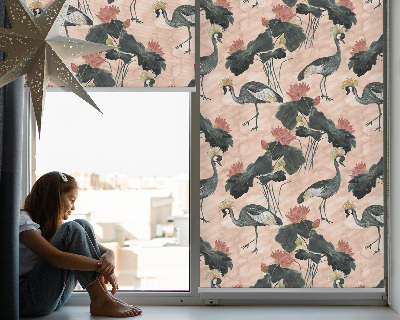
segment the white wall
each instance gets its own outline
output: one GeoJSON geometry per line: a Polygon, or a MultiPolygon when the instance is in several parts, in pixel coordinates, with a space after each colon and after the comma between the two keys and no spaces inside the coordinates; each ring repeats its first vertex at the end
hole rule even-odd
{"type": "Polygon", "coordinates": [[[179,240],[179,245],[185,246],[189,246],[189,235],[190,237],[189,228],[189,214],[185,214],[181,215],[178,215],[174,216],[174,225],[177,230],[178,228],[178,234],[177,236],[179,240]]]}
{"type": "Polygon", "coordinates": [[[125,230],[127,239],[151,240],[151,228],[150,224],[151,214],[151,199],[153,196],[158,197],[169,196],[168,192],[157,190],[81,190],[77,199],[76,208],[76,212],[90,212],[93,225],[100,241],[113,241],[113,236],[114,224],[120,224],[125,230]]]}
{"type": "Polygon", "coordinates": [[[118,272],[118,279],[120,290],[125,288],[132,291],[132,285],[137,290],[189,290],[189,247],[132,247],[120,247],[120,268],[118,272]]]}
{"type": "Polygon", "coordinates": [[[390,43],[390,63],[389,67],[390,71],[390,94],[391,111],[390,121],[391,133],[390,138],[391,142],[390,159],[391,159],[390,168],[391,172],[390,176],[390,194],[391,200],[390,209],[391,215],[390,219],[392,255],[391,256],[391,286],[390,303],[393,309],[400,314],[400,229],[400,217],[399,213],[400,203],[400,169],[399,165],[400,149],[400,108],[399,104],[400,100],[400,12],[400,1],[396,0],[390,2],[390,32],[391,36],[390,43]]]}

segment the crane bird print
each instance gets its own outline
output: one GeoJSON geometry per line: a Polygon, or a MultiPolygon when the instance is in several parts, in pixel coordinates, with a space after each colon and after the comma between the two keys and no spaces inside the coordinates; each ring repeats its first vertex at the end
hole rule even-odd
{"type": "Polygon", "coordinates": [[[340,148],[334,148],[330,151],[329,158],[333,160],[334,166],[336,171],[336,175],[332,178],[318,181],[313,184],[300,194],[297,199],[297,203],[300,204],[306,201],[312,197],[316,197],[323,198],[319,208],[321,219],[326,221],[329,223],[333,223],[326,217],[326,210],[325,205],[327,200],[337,193],[340,187],[341,181],[341,176],[339,166],[340,165],[344,166],[345,153],[344,149],[340,148]],[[323,205],[324,217],[322,214],[322,207],[323,205]]]}
{"type": "Polygon", "coordinates": [[[366,126],[372,125],[372,122],[378,119],[378,126],[375,130],[381,131],[381,120],[382,112],[380,107],[383,103],[383,94],[384,88],[383,83],[379,82],[372,82],[366,85],[363,90],[362,96],[360,98],[357,91],[358,81],[351,78],[347,78],[342,84],[342,88],[346,90],[346,96],[351,92],[353,93],[357,102],[364,105],[377,104],[379,113],[378,116],[366,124],[366,126]]]}
{"type": "Polygon", "coordinates": [[[222,43],[222,34],[224,30],[220,25],[214,24],[207,29],[207,36],[211,37],[211,41],[213,46],[213,52],[209,55],[200,57],[200,78],[201,88],[202,92],[201,97],[206,100],[210,100],[210,98],[207,98],[204,92],[203,84],[204,76],[212,72],[216,67],[218,63],[218,52],[217,41],[222,43]]]}
{"type": "Polygon", "coordinates": [[[233,100],[237,103],[242,104],[254,103],[256,110],[256,115],[241,125],[245,126],[249,124],[251,120],[255,119],[255,126],[251,130],[258,130],[258,117],[259,115],[258,104],[269,103],[279,103],[283,102],[283,98],[277,93],[266,85],[260,82],[252,81],[245,83],[241,88],[238,96],[235,95],[234,86],[233,80],[229,77],[225,77],[219,82],[219,87],[223,89],[224,95],[228,92],[230,92],[233,100]]]}
{"type": "Polygon", "coordinates": [[[298,81],[301,81],[306,78],[314,74],[322,74],[322,79],[320,83],[321,97],[327,100],[334,100],[328,96],[326,88],[326,78],[332,74],[337,71],[340,66],[341,62],[341,55],[340,42],[345,43],[344,39],[345,37],[346,28],[344,26],[336,25],[330,29],[330,35],[333,37],[336,48],[337,49],[335,54],[331,56],[325,57],[320,58],[315,60],[306,66],[298,75],[298,81]],[[324,86],[324,91],[323,93],[322,86],[322,82],[324,86]]]}
{"type": "MultiPolygon", "coordinates": [[[[204,199],[204,217],[209,223],[200,222],[200,235],[209,241],[224,240],[234,267],[225,275],[219,267],[200,264],[200,286],[217,288],[327,288],[373,288],[385,277],[384,256],[384,206],[388,180],[385,176],[388,158],[385,152],[388,111],[385,97],[387,84],[384,77],[387,66],[387,27],[385,10],[373,7],[383,0],[348,0],[200,0],[199,28],[203,45],[198,56],[206,58],[208,70],[199,72],[199,62],[195,66],[199,76],[200,114],[201,178],[211,178],[214,169],[204,154],[210,147],[220,147],[223,152],[222,167],[217,164],[218,184],[214,192],[204,199]],[[205,31],[213,24],[221,26],[221,37],[216,39],[205,31]],[[293,264],[293,269],[282,260],[273,258],[275,252],[283,252],[293,264]],[[348,198],[357,205],[345,212],[341,212],[342,205],[348,198]],[[224,277],[205,277],[208,270],[219,269],[224,277]],[[260,9],[250,8],[258,1],[260,9]],[[222,118],[226,124],[216,122],[222,118]]],[[[171,0],[163,0],[176,7],[171,0]]],[[[162,79],[157,75],[157,86],[162,79]]],[[[184,37],[186,29],[181,27],[184,37]]]]}
{"type": "Polygon", "coordinates": [[[223,214],[223,219],[227,215],[229,215],[232,221],[236,226],[240,227],[253,226],[255,230],[256,237],[248,243],[243,246],[242,245],[242,249],[248,248],[251,243],[255,241],[255,248],[252,252],[258,253],[258,232],[257,227],[278,225],[280,226],[283,224],[281,219],[261,205],[251,204],[244,206],[240,211],[238,219],[235,218],[233,210],[234,206],[234,202],[227,200],[223,200],[219,205],[219,209],[223,214]]]}
{"type": "Polygon", "coordinates": [[[189,36],[187,40],[176,46],[175,49],[182,48],[184,43],[188,42],[188,50],[183,53],[190,53],[191,51],[191,45],[190,47],[192,37],[190,28],[195,27],[195,6],[189,5],[182,5],[177,7],[174,11],[172,15],[172,19],[168,19],[168,16],[166,11],[167,5],[164,1],[156,1],[152,7],[156,14],[156,18],[162,16],[165,20],[166,24],[174,28],[187,27],[189,36]]]}
{"type": "Polygon", "coordinates": [[[208,178],[200,180],[200,209],[202,217],[200,219],[204,222],[210,222],[205,219],[202,207],[204,199],[208,197],[215,192],[218,184],[218,174],[217,170],[216,165],[222,166],[221,162],[223,153],[219,147],[213,147],[207,150],[206,155],[211,161],[211,165],[213,170],[213,175],[208,178]]]}
{"type": "Polygon", "coordinates": [[[349,200],[342,205],[342,209],[346,214],[346,219],[351,215],[353,215],[354,220],[357,225],[364,228],[377,227],[378,231],[378,238],[370,244],[365,247],[365,249],[371,249],[374,243],[378,242],[378,249],[373,253],[380,253],[380,247],[381,235],[380,228],[384,228],[384,207],[381,205],[370,205],[363,211],[362,216],[360,221],[358,217],[356,211],[356,205],[349,200]]]}
{"type": "Polygon", "coordinates": [[[139,76],[139,80],[144,83],[144,87],[153,87],[153,86],[155,82],[156,74],[151,70],[144,70],[139,76]]]}

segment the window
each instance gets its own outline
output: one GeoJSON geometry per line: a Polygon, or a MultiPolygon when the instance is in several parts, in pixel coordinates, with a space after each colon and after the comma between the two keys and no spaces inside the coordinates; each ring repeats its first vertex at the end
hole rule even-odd
{"type": "Polygon", "coordinates": [[[91,93],[92,98],[97,101],[103,115],[71,93],[59,92],[47,92],[40,139],[37,132],[32,137],[34,159],[31,163],[32,183],[44,173],[55,170],[68,173],[75,177],[80,187],[75,211],[70,219],[83,218],[89,220],[94,227],[98,241],[116,252],[116,270],[120,290],[171,291],[189,292],[189,158],[190,94],[180,92],[160,93],[130,92],[101,92],[91,93]]]}
{"type": "MultiPolygon", "coordinates": [[[[149,273],[144,273],[133,279],[131,272],[119,273],[120,282],[125,276],[129,281],[129,286],[125,287],[123,291],[119,292],[120,297],[127,300],[133,299],[138,304],[203,304],[205,300],[224,298],[227,304],[236,303],[237,299],[241,299],[241,304],[268,303],[280,304],[289,298],[293,301],[315,300],[324,301],[334,301],[339,304],[349,300],[355,301],[360,304],[373,303],[380,305],[384,304],[382,297],[384,291],[378,289],[362,292],[358,289],[350,289],[338,290],[298,289],[303,290],[300,297],[297,290],[288,290],[269,292],[269,290],[239,288],[209,289],[205,288],[197,289],[200,285],[198,275],[200,270],[198,262],[199,250],[199,203],[198,193],[192,193],[190,205],[193,211],[190,217],[190,250],[184,264],[190,266],[190,272],[178,272],[169,276],[175,279],[184,275],[188,277],[188,287],[181,286],[176,291],[171,287],[163,286],[162,280],[149,273]],[[361,300],[354,299],[359,296],[361,300]]],[[[32,134],[30,153],[32,157],[30,169],[41,170],[41,154],[44,150],[40,144],[47,142],[44,135],[46,128],[46,119],[43,120],[42,141],[37,142],[36,135],[32,134]]],[[[191,135],[191,143],[192,160],[191,164],[192,174],[196,179],[190,181],[191,190],[199,190],[199,176],[195,169],[199,164],[199,157],[198,152],[192,150],[197,142],[196,133],[191,135]]],[[[83,114],[87,112],[91,115],[90,119],[107,115],[106,109],[102,108],[104,115],[99,115],[87,105],[81,105],[80,117],[73,117],[68,121],[63,121],[63,124],[73,122],[72,128],[78,133],[78,124],[85,123],[83,114]]],[[[97,228],[99,236],[107,236],[107,232],[116,235],[116,242],[124,240],[118,237],[124,229],[124,225],[116,224],[111,229],[107,221],[99,221],[97,228]]],[[[109,191],[118,192],[114,190],[94,190],[90,190],[90,185],[101,181],[99,174],[98,180],[96,176],[83,176],[81,182],[80,200],[85,192],[89,194],[98,191],[102,192],[109,191]],[[84,187],[86,183],[89,187],[84,187]]],[[[76,292],[70,301],[77,304],[86,303],[88,298],[84,292],[76,292]]],[[[68,157],[78,150],[75,141],[65,147],[59,157],[65,154],[68,157]]],[[[55,92],[49,92],[47,101],[57,108],[62,101],[55,102],[51,100],[63,93],[55,92]]],[[[155,227],[150,228],[149,234],[157,235],[157,232],[167,231],[169,227],[157,226],[157,222],[155,227]]],[[[76,209],[76,216],[82,215],[92,218],[90,210],[76,209]]],[[[192,130],[198,124],[198,118],[191,117],[192,130]]],[[[182,222],[175,215],[174,220],[175,226],[182,222]]],[[[70,97],[69,104],[74,105],[73,95],[66,95],[70,97]]],[[[92,137],[96,135],[94,131],[85,131],[92,137]]],[[[111,93],[102,93],[111,96],[121,94],[115,92],[111,93]]],[[[166,240],[162,238],[153,238],[154,242],[166,240]]],[[[151,270],[153,266],[143,265],[146,270],[151,270]]],[[[46,108],[46,114],[51,115],[51,108],[46,108]]],[[[163,266],[170,258],[169,256],[162,261],[163,266]]],[[[64,170],[63,168],[49,167],[49,170],[57,169],[64,170]]],[[[135,258],[129,262],[136,264],[135,258]]],[[[123,143],[127,144],[128,139],[124,139],[123,143]]],[[[134,185],[138,183],[137,180],[133,180],[134,185]]],[[[154,249],[147,246],[146,250],[154,249]]],[[[110,127],[103,129],[110,131],[110,127]]],[[[159,203],[159,198],[154,200],[159,203]]],[[[55,144],[53,148],[59,148],[55,144]]],[[[81,205],[77,202],[77,208],[81,205]]],[[[98,97],[93,97],[97,101],[98,97]]],[[[123,192],[128,190],[118,190],[123,192]]],[[[174,248],[171,246],[166,249],[174,248]]],[[[175,227],[175,231],[179,228],[175,227]]]]}
{"type": "MultiPolygon", "coordinates": [[[[346,289],[342,290],[322,289],[304,289],[294,290],[284,289],[277,291],[275,290],[271,292],[269,290],[237,288],[232,289],[228,288],[220,289],[216,289],[200,288],[200,299],[251,299],[257,300],[266,299],[271,299],[276,303],[280,303],[289,297],[290,301],[295,301],[311,299],[315,301],[331,301],[333,300],[339,304],[345,304],[344,300],[351,299],[357,304],[385,304],[385,291],[380,289],[346,289]],[[301,296],[299,296],[299,290],[301,290],[301,296]]],[[[192,303],[199,303],[198,297],[196,297],[198,277],[199,272],[197,264],[198,255],[192,255],[197,247],[197,242],[191,241],[192,249],[191,282],[192,303]],[[193,273],[197,274],[194,277],[193,273]]],[[[193,194],[196,204],[192,204],[195,209],[192,213],[191,230],[193,231],[191,236],[192,240],[197,237],[194,233],[198,235],[200,228],[197,221],[199,208],[198,205],[197,196],[193,194]]],[[[173,297],[169,296],[170,300],[166,299],[167,303],[175,303],[180,301],[183,303],[189,303],[186,299],[179,300],[181,296],[180,293],[173,297]]],[[[154,283],[154,279],[150,277],[144,277],[137,282],[137,286],[147,283],[154,283]]],[[[195,150],[194,162],[192,162],[192,167],[197,165],[197,159],[204,155],[202,151],[199,155],[195,150]]],[[[212,99],[208,102],[211,106],[215,101],[213,96],[214,92],[208,91],[212,99]]],[[[232,103],[228,94],[223,97],[225,103],[232,103]]],[[[198,189],[198,182],[192,181],[192,185],[198,189]]],[[[210,284],[202,278],[203,287],[210,284]]],[[[252,234],[249,229],[248,233],[251,239],[252,234]]],[[[212,203],[207,206],[212,209],[212,203]]],[[[247,301],[241,300],[244,305],[247,301]]],[[[199,176],[193,176],[198,180],[199,176]]],[[[157,233],[157,226],[154,232],[157,233]]],[[[197,135],[196,131],[192,135],[197,135]]]]}
{"type": "Polygon", "coordinates": [[[200,177],[213,183],[203,184],[200,231],[202,260],[200,275],[201,297],[211,299],[239,296],[246,292],[246,296],[257,297],[258,290],[271,291],[272,299],[281,299],[295,287],[303,294],[341,287],[358,290],[359,294],[380,290],[376,298],[382,298],[386,276],[384,241],[384,207],[388,205],[383,182],[385,169],[385,131],[382,126],[386,112],[380,113],[385,97],[385,10],[379,1],[355,1],[251,1],[246,6],[224,1],[225,18],[231,13],[233,19],[225,19],[223,29],[210,23],[207,13],[211,4],[200,5],[205,13],[200,19],[201,36],[201,57],[211,65],[212,73],[202,78],[200,110],[204,124],[200,146],[200,177]],[[218,62],[208,54],[218,52],[218,62]]]}

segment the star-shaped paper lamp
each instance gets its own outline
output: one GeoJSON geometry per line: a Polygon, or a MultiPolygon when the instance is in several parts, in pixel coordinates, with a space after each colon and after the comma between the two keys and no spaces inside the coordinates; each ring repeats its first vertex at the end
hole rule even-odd
{"type": "Polygon", "coordinates": [[[69,0],[55,0],[41,16],[35,18],[26,5],[18,0],[4,0],[12,28],[0,28],[0,50],[8,54],[7,58],[0,65],[0,88],[27,73],[33,105],[38,128],[40,135],[43,105],[48,84],[48,76],[52,77],[59,85],[64,86],[101,112],[82,86],[63,59],[73,58],[92,53],[96,53],[112,49],[113,47],[62,36],[61,32],[69,5],[69,0]]]}

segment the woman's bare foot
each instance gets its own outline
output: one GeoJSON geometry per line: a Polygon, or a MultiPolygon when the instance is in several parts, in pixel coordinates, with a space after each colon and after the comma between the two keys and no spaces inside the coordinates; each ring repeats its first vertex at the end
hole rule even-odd
{"type": "Polygon", "coordinates": [[[131,308],[135,310],[140,314],[142,313],[142,310],[139,308],[135,306],[129,304],[115,297],[109,292],[104,280],[104,278],[101,274],[98,279],[101,285],[104,290],[109,296],[111,298],[131,308]]]}
{"type": "Polygon", "coordinates": [[[91,314],[96,316],[117,317],[133,317],[141,314],[141,310],[135,307],[125,304],[111,296],[103,287],[102,281],[99,278],[91,284],[87,289],[91,299],[90,310],[91,314]]]}
{"type": "Polygon", "coordinates": [[[90,307],[90,313],[95,316],[116,317],[120,318],[129,317],[133,317],[141,314],[133,308],[113,299],[107,295],[104,299],[100,299],[91,302],[90,307]]]}

